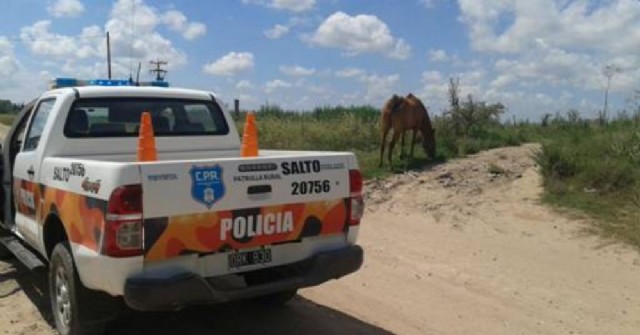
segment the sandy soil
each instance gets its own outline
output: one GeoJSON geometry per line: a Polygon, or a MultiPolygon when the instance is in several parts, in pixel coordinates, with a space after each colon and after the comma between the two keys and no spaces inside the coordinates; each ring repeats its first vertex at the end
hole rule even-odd
{"type": "MultiPolygon", "coordinates": [[[[367,211],[361,227],[360,241],[367,253],[364,268],[354,275],[303,291],[288,307],[271,309],[248,303],[190,309],[176,313],[135,314],[120,318],[108,326],[108,334],[277,334],[622,334],[640,334],[640,255],[630,248],[586,234],[587,222],[577,216],[559,213],[539,203],[540,179],[530,155],[537,145],[525,145],[520,147],[497,149],[421,171],[397,175],[383,181],[372,181],[366,184],[367,211]],[[490,163],[503,169],[502,173],[489,173],[490,163]]],[[[0,334],[51,334],[45,275],[30,273],[10,261],[0,263],[0,334]]]]}

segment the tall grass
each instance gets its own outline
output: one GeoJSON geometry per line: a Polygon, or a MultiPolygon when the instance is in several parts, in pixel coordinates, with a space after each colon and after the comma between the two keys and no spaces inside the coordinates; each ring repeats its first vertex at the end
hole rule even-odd
{"type": "Polygon", "coordinates": [[[539,137],[542,147],[535,157],[544,178],[545,194],[544,198],[548,203],[581,210],[596,219],[596,230],[606,236],[618,238],[640,248],[640,122],[626,118],[621,118],[602,126],[584,121],[569,121],[557,122],[555,126],[539,129],[539,137]]]}
{"type": "Polygon", "coordinates": [[[11,126],[12,123],[15,117],[15,114],[0,114],[0,123],[5,124],[3,125],[11,126]]]}
{"type": "MultiPolygon", "coordinates": [[[[435,118],[434,125],[436,129],[437,157],[428,160],[419,142],[415,146],[413,159],[400,159],[400,140],[396,145],[394,152],[394,166],[379,168],[379,153],[381,141],[380,111],[370,106],[330,107],[317,108],[309,112],[284,111],[276,106],[264,106],[257,113],[260,147],[272,149],[295,150],[351,151],[356,153],[361,168],[365,177],[380,177],[390,173],[423,166],[430,163],[443,161],[447,159],[507,145],[516,145],[522,143],[524,139],[516,129],[504,126],[495,121],[489,125],[484,124],[473,127],[467,136],[460,137],[453,131],[449,118],[443,117],[435,118]]],[[[245,114],[241,114],[236,124],[240,133],[242,132],[245,114]]],[[[411,134],[406,134],[405,153],[409,153],[411,134]]]]}

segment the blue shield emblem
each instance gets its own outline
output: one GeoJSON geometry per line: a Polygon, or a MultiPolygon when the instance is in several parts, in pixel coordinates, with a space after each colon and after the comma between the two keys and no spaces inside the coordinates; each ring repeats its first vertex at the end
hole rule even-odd
{"type": "Polygon", "coordinates": [[[212,205],[221,199],[225,193],[225,188],[222,175],[223,171],[222,167],[219,165],[215,165],[211,166],[193,166],[189,171],[192,181],[192,189],[191,187],[192,196],[195,200],[206,205],[210,209],[212,205]]]}

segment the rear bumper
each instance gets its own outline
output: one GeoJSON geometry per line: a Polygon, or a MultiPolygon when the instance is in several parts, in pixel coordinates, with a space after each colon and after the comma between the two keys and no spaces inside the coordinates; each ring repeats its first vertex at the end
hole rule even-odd
{"type": "Polygon", "coordinates": [[[155,278],[133,277],[126,280],[124,299],[128,306],[138,311],[150,311],[173,310],[190,305],[219,303],[250,298],[286,290],[315,286],[332,279],[336,279],[356,271],[360,268],[363,262],[363,249],[359,246],[355,245],[338,250],[321,253],[303,261],[291,264],[233,275],[204,278],[194,273],[182,273],[166,278],[155,278]]]}

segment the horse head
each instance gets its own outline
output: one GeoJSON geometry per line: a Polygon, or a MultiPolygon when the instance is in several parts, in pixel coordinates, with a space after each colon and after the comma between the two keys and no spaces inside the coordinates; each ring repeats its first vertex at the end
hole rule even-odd
{"type": "Polygon", "coordinates": [[[432,125],[427,109],[419,98],[418,98],[411,93],[409,93],[405,99],[412,101],[413,103],[423,115],[422,121],[420,126],[420,130],[422,142],[422,147],[425,152],[429,157],[434,158],[436,154],[436,147],[435,130],[432,125]]]}
{"type": "Polygon", "coordinates": [[[422,135],[422,146],[425,153],[429,155],[430,158],[435,158],[436,152],[436,148],[435,129],[431,126],[430,122],[424,121],[420,131],[422,135]]]}

